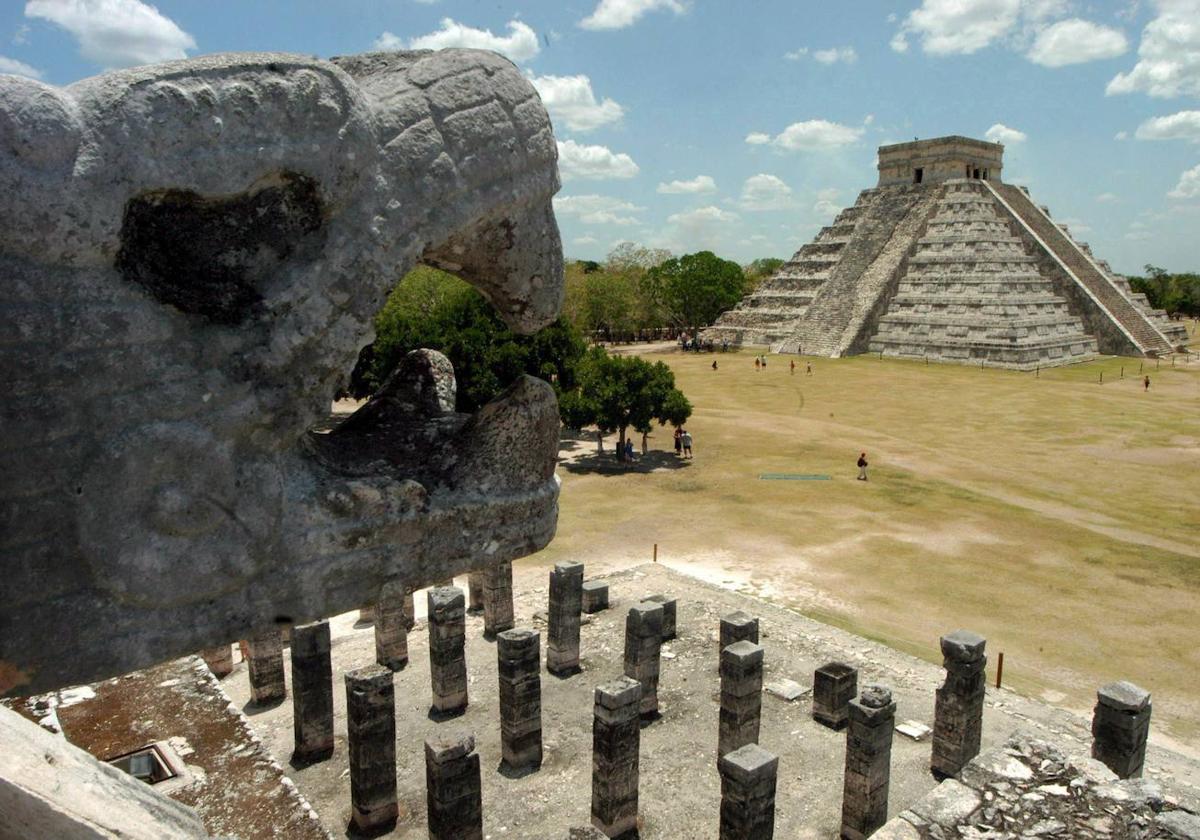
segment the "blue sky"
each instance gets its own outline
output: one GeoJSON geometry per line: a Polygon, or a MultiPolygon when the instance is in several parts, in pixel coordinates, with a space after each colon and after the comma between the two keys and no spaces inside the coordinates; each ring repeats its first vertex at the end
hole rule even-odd
{"type": "Polygon", "coordinates": [[[599,259],[621,240],[684,252],[707,248],[741,263],[762,256],[788,257],[874,180],[877,145],[953,133],[1005,142],[1005,179],[1030,186],[1033,196],[1119,270],[1136,274],[1147,261],[1174,270],[1200,270],[1200,0],[920,0],[820,2],[769,0],[575,0],[514,3],[461,0],[163,0],[6,0],[0,7],[0,72],[19,72],[59,86],[111,68],[219,51],[280,50],[326,57],[381,48],[469,46],[497,48],[515,61],[537,85],[555,123],[564,187],[555,203],[568,256],[599,259]]]}

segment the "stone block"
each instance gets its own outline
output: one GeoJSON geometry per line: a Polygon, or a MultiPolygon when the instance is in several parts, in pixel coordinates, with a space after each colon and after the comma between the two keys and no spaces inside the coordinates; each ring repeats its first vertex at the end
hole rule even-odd
{"type": "Polygon", "coordinates": [[[334,712],[330,630],[327,620],[309,624],[297,625],[292,630],[291,650],[294,745],[294,757],[301,762],[310,762],[326,759],[332,755],[334,747],[334,712]]]}
{"type": "Polygon", "coordinates": [[[842,729],[847,724],[849,703],[857,694],[858,671],[853,667],[844,663],[830,662],[816,669],[814,675],[812,717],[818,722],[836,730],[842,729]]]}
{"type": "Polygon", "coordinates": [[[498,633],[497,640],[502,761],[509,768],[515,770],[540,767],[543,755],[542,740],[540,668],[540,635],[533,630],[514,629],[498,633]]]}
{"type": "Polygon", "coordinates": [[[396,743],[394,677],[392,670],[376,664],[346,673],[348,758],[351,788],[351,817],[354,828],[361,832],[376,832],[394,823],[398,817],[395,748],[396,743]]]}
{"type": "Polygon", "coordinates": [[[752,742],[722,756],[717,763],[721,781],[721,796],[719,837],[723,840],[770,840],[773,836],[776,785],[778,758],[752,742]]]}
{"type": "Polygon", "coordinates": [[[551,673],[563,675],[579,671],[580,643],[580,624],[584,567],[581,562],[558,563],[550,573],[549,588],[547,661],[547,668],[551,673]]]}
{"type": "Polygon", "coordinates": [[[583,583],[582,590],[582,608],[584,613],[592,614],[607,609],[609,605],[609,583],[592,579],[583,583]]]}
{"type": "Polygon", "coordinates": [[[1092,725],[1092,757],[1102,762],[1121,779],[1140,778],[1143,772],[1152,708],[1150,693],[1131,683],[1122,681],[1104,685],[1098,690],[1092,725]]]}
{"type": "Polygon", "coordinates": [[[748,744],[757,744],[760,728],[764,649],[760,646],[747,641],[739,641],[722,650],[720,669],[721,677],[718,743],[718,759],[748,744]]]}
{"type": "Polygon", "coordinates": [[[233,669],[232,647],[227,643],[221,646],[206,648],[200,654],[214,675],[219,679],[229,675],[233,669]]]}
{"type": "Polygon", "coordinates": [[[482,840],[482,807],[480,763],[473,736],[465,735],[438,735],[427,739],[424,746],[426,771],[428,826],[429,840],[482,840]]]}
{"type": "Polygon", "coordinates": [[[726,647],[739,641],[749,641],[755,644],[759,643],[759,620],[739,610],[720,618],[719,651],[723,651],[726,647]]]}
{"type": "Polygon", "coordinates": [[[985,640],[980,635],[960,630],[942,637],[941,645],[946,673],[944,684],[936,692],[931,764],[931,769],[936,778],[955,777],[967,763],[979,753],[982,733],[982,721],[986,687],[986,670],[985,640]]]}
{"type": "Polygon", "coordinates": [[[642,602],[631,607],[627,616],[624,655],[624,671],[626,676],[638,680],[642,687],[641,702],[641,714],[647,718],[657,715],[659,707],[657,693],[660,672],[661,654],[661,632],[663,611],[661,605],[642,602]]]}
{"type": "Polygon", "coordinates": [[[594,694],[593,721],[593,761],[591,815],[592,824],[612,839],[637,829],[638,809],[641,682],[628,677],[623,677],[597,687],[594,694]]]}
{"type": "Polygon", "coordinates": [[[889,690],[881,686],[866,686],[859,698],[849,702],[843,797],[841,836],[850,840],[863,840],[887,822],[887,811],[893,729],[896,706],[889,690]]]}
{"type": "Polygon", "coordinates": [[[286,697],[281,635],[278,628],[271,627],[251,635],[247,640],[247,668],[251,691],[251,699],[258,704],[278,703],[286,697]]]}
{"type": "Polygon", "coordinates": [[[406,611],[412,600],[410,590],[402,584],[394,582],[385,585],[381,588],[375,611],[374,633],[377,664],[387,667],[393,671],[399,671],[407,665],[409,657],[407,639],[407,615],[406,611]]]}
{"type": "Polygon", "coordinates": [[[663,609],[663,624],[662,635],[663,641],[669,641],[676,638],[676,623],[677,603],[675,599],[662,594],[655,594],[643,599],[648,602],[660,604],[663,609]]]}
{"type": "Polygon", "coordinates": [[[468,576],[468,613],[473,614],[481,614],[484,609],[484,603],[483,594],[485,573],[482,571],[471,571],[468,576]]]}
{"type": "Polygon", "coordinates": [[[483,592],[484,608],[484,633],[486,638],[494,638],[497,633],[514,628],[514,616],[511,561],[491,562],[484,572],[483,592]]]}
{"type": "Polygon", "coordinates": [[[468,701],[468,683],[465,656],[465,599],[462,590],[455,587],[435,587],[427,591],[429,623],[429,642],[432,706],[435,713],[442,714],[458,713],[466,709],[468,701]]]}

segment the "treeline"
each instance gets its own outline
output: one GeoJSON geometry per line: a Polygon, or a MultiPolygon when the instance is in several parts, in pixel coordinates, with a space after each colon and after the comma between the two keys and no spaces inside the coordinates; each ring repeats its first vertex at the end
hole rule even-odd
{"type": "Polygon", "coordinates": [[[1144,266],[1146,274],[1141,277],[1129,277],[1130,283],[1134,291],[1144,293],[1154,308],[1165,310],[1170,315],[1175,316],[1200,317],[1200,274],[1192,273],[1172,274],[1161,268],[1148,264],[1144,266]]]}

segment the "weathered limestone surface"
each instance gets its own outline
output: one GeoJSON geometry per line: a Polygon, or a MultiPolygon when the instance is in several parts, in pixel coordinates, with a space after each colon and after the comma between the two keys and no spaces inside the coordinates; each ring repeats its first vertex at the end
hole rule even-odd
{"type": "Polygon", "coordinates": [[[638,811],[641,683],[634,679],[622,677],[596,688],[594,696],[592,797],[591,808],[592,824],[610,838],[618,837],[636,828],[638,811]]]}
{"type": "Polygon", "coordinates": [[[512,575],[511,561],[500,561],[489,564],[485,572],[483,587],[484,617],[484,635],[490,639],[500,632],[510,629],[514,626],[512,575]]]}
{"type": "Polygon", "coordinates": [[[396,788],[394,675],[392,671],[378,664],[346,673],[348,757],[351,785],[352,822],[359,831],[372,831],[395,822],[398,812],[396,788]]]}
{"type": "Polygon", "coordinates": [[[721,680],[718,743],[718,759],[748,744],[758,743],[761,714],[764,648],[749,641],[739,641],[729,646],[721,652],[720,673],[721,680]]]}
{"type": "Polygon", "coordinates": [[[738,641],[747,641],[757,644],[759,640],[759,633],[758,618],[750,616],[741,610],[737,610],[721,618],[719,634],[719,652],[738,641]]]}
{"type": "Polygon", "coordinates": [[[427,789],[428,833],[430,840],[482,840],[482,793],[479,755],[475,751],[475,741],[471,735],[445,735],[431,737],[425,741],[426,784],[427,789]]]}
{"type": "Polygon", "coordinates": [[[247,641],[248,678],[251,686],[251,695],[254,702],[261,704],[281,701],[286,697],[285,677],[283,663],[281,634],[277,628],[272,627],[254,634],[247,641]]]}
{"type": "Polygon", "coordinates": [[[429,642],[433,709],[439,713],[451,713],[464,710],[468,703],[467,671],[465,657],[465,602],[462,590],[455,587],[436,587],[428,590],[429,642]]]}
{"type": "Polygon", "coordinates": [[[658,714],[658,687],[661,659],[662,609],[660,605],[643,602],[632,606],[627,614],[624,653],[624,671],[626,676],[638,680],[641,685],[641,715],[648,717],[658,714]]]}
{"type": "Polygon", "coordinates": [[[1152,708],[1150,693],[1129,682],[1121,681],[1103,685],[1097,693],[1097,703],[1094,709],[1092,727],[1093,738],[1092,757],[1102,762],[1121,779],[1140,778],[1143,771],[1152,708]]]}
{"type": "Polygon", "coordinates": [[[194,810],[169,798],[135,777],[101,761],[7,708],[0,706],[0,827],[2,840],[28,840],[32,838],[53,838],[57,840],[89,840],[120,837],[132,840],[199,840],[210,837],[194,810]]]}
{"type": "Polygon", "coordinates": [[[717,765],[721,777],[720,840],[772,840],[774,829],[775,796],[778,765],[778,758],[756,744],[751,743],[722,756],[717,765]]]}
{"type": "Polygon", "coordinates": [[[663,642],[675,639],[677,634],[676,622],[677,610],[677,600],[663,594],[656,594],[644,598],[646,602],[658,604],[663,607],[662,638],[663,642]]]}
{"type": "Polygon", "coordinates": [[[946,681],[936,692],[935,715],[932,747],[931,770],[939,778],[955,776],[965,764],[979,752],[981,740],[983,711],[986,686],[986,671],[985,638],[969,631],[958,630],[941,638],[940,644],[946,671],[946,681]]]}
{"type": "Polygon", "coordinates": [[[557,563],[550,573],[548,615],[547,668],[551,673],[565,675],[579,670],[580,642],[580,623],[582,610],[583,564],[576,562],[557,563]]]}
{"type": "Polygon", "coordinates": [[[846,753],[841,836],[850,840],[864,840],[887,821],[887,815],[891,754],[896,706],[889,689],[879,686],[867,686],[860,697],[850,702],[846,753]]]}
{"type": "Polygon", "coordinates": [[[609,608],[609,584],[603,581],[593,580],[584,582],[582,588],[582,608],[583,612],[590,614],[609,608]]]}
{"type": "Polygon", "coordinates": [[[376,663],[395,671],[403,669],[408,663],[407,622],[407,610],[413,599],[407,588],[401,582],[393,581],[381,586],[377,603],[374,628],[376,663]]]}
{"type": "Polygon", "coordinates": [[[327,758],[332,754],[334,746],[334,713],[330,629],[327,620],[293,627],[291,643],[292,686],[295,758],[302,761],[313,761],[327,758]]]}
{"type": "Polygon", "coordinates": [[[848,721],[849,704],[857,695],[857,669],[843,663],[832,662],[826,664],[815,670],[814,674],[812,714],[814,720],[836,730],[844,727],[848,721]]]}
{"type": "Polygon", "coordinates": [[[468,576],[468,612],[474,614],[481,613],[484,608],[483,596],[484,576],[484,572],[480,571],[471,571],[468,576]]]}
{"type": "Polygon", "coordinates": [[[947,779],[921,800],[899,814],[873,835],[874,840],[909,840],[934,837],[1027,837],[1164,839],[1185,840],[1200,837],[1200,815],[1182,808],[1178,799],[1154,782],[1139,779],[1121,780],[1099,761],[1064,753],[1060,746],[1019,731],[1004,743],[976,757],[964,767],[959,779],[947,779]]]}
{"type": "Polygon", "coordinates": [[[540,767],[543,755],[542,737],[540,665],[540,634],[523,628],[504,631],[497,635],[497,644],[502,761],[512,770],[540,767]]]}
{"type": "Polygon", "coordinates": [[[557,316],[562,292],[562,253],[550,199],[559,187],[552,125],[532,85],[507,59],[485,51],[373,53],[328,61],[280,53],[226,54],[112,72],[61,88],[14,76],[0,76],[0,302],[13,329],[0,350],[0,379],[22,410],[7,419],[0,484],[6,600],[0,628],[0,693],[29,692],[106,677],[244,636],[268,620],[300,624],[370,603],[382,583],[398,577],[416,585],[531,553],[550,541],[556,522],[558,415],[550,386],[526,377],[472,418],[453,412],[453,370],[437,354],[417,354],[355,416],[329,430],[329,400],[372,335],[372,319],[395,280],[420,261],[442,266],[475,284],[513,328],[531,332],[557,316]]]}
{"type": "Polygon", "coordinates": [[[233,667],[232,647],[228,644],[202,650],[201,655],[205,662],[216,677],[221,678],[232,672],[233,667]]]}

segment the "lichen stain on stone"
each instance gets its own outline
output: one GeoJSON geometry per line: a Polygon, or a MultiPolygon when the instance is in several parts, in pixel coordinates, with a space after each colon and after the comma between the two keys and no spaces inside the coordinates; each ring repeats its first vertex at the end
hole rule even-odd
{"type": "Polygon", "coordinates": [[[322,206],[318,185],[311,177],[284,171],[259,180],[243,193],[230,196],[205,197],[193,191],[169,189],[145,192],[126,202],[116,266],[124,278],[141,286],[161,302],[220,324],[237,324],[253,314],[262,301],[257,283],[290,255],[299,243],[322,226],[322,206]]]}

